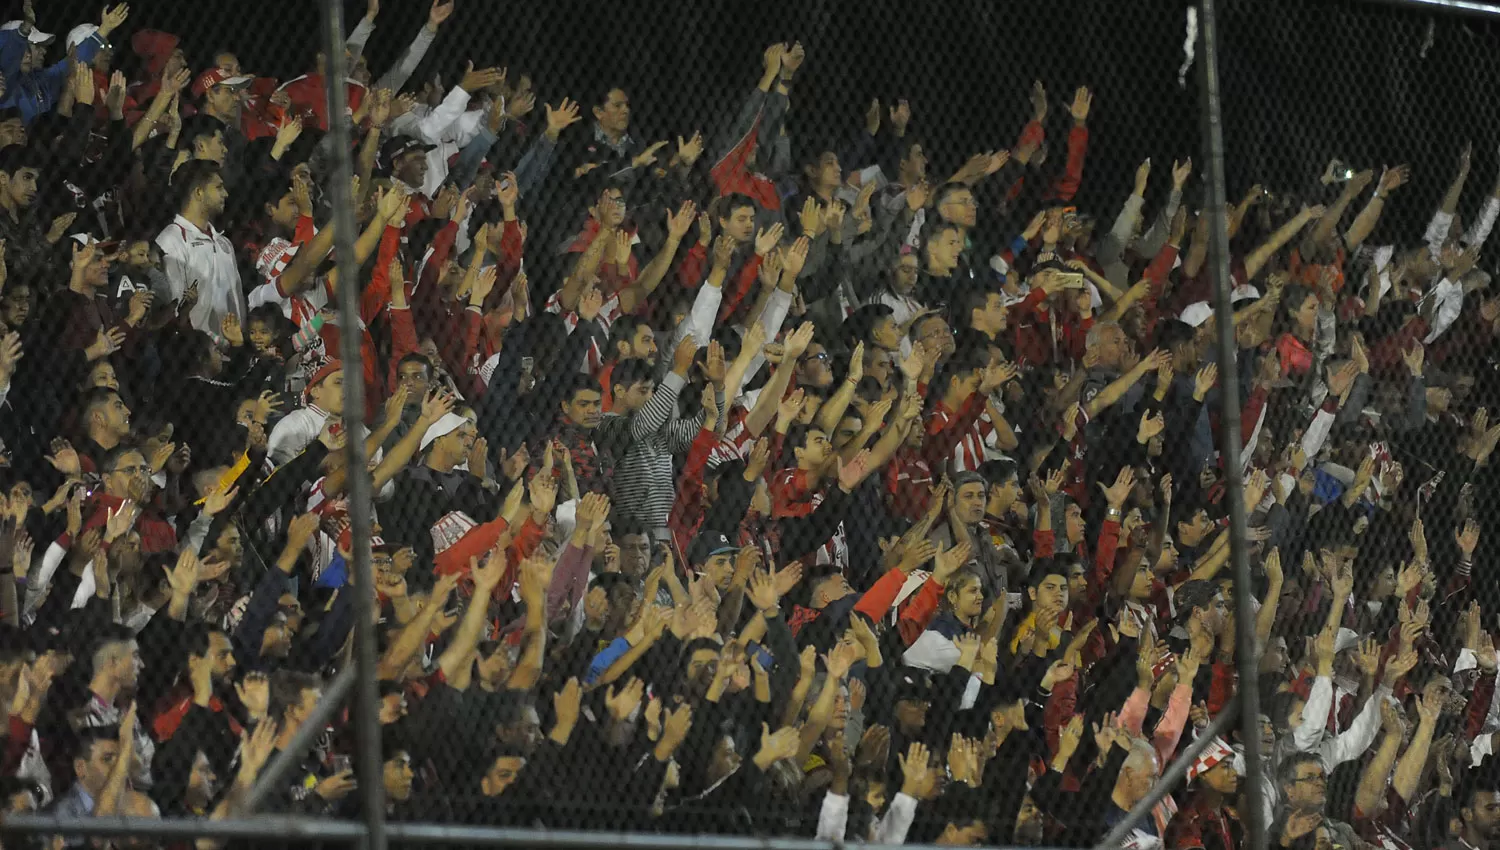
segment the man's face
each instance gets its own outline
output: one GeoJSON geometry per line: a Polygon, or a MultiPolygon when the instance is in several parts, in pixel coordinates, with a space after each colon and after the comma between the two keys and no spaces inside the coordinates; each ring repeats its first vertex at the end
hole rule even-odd
{"type": "Polygon", "coordinates": [[[425,184],[429,169],[427,154],[418,149],[406,153],[397,158],[392,169],[397,178],[410,187],[419,187],[425,184]]]}
{"type": "Polygon", "coordinates": [[[983,482],[973,481],[964,484],[957,489],[953,506],[954,515],[963,525],[975,525],[983,519],[986,506],[986,488],[983,482]]]}
{"type": "Polygon", "coordinates": [[[706,689],[716,674],[718,655],[715,651],[707,649],[700,649],[693,652],[689,658],[685,672],[687,680],[697,686],[702,690],[706,689]]]}
{"type": "Polygon", "coordinates": [[[217,778],[207,757],[203,752],[199,751],[194,759],[191,773],[189,778],[188,793],[198,801],[206,801],[211,800],[216,792],[217,778]]]}
{"type": "Polygon", "coordinates": [[[17,117],[0,122],[0,148],[12,145],[26,145],[28,137],[25,126],[21,118],[17,117]]]}
{"type": "Polygon", "coordinates": [[[957,267],[959,257],[963,247],[963,241],[957,230],[947,229],[938,232],[935,237],[928,245],[929,265],[930,271],[940,275],[947,274],[957,267]]]}
{"type": "Polygon", "coordinates": [[[1122,364],[1126,349],[1126,339],[1123,331],[1115,326],[1103,330],[1097,344],[1100,366],[1107,369],[1118,370],[1122,364]]]}
{"type": "Polygon", "coordinates": [[[1065,512],[1065,533],[1069,541],[1076,544],[1084,539],[1085,523],[1081,507],[1074,503],[1070,503],[1065,512]]]}
{"type": "Polygon", "coordinates": [[[719,223],[721,231],[729,235],[739,244],[743,245],[749,243],[754,238],[755,218],[755,212],[752,206],[742,206],[732,210],[729,218],[720,218],[719,223]]]}
{"type": "Polygon", "coordinates": [[[812,429],[807,432],[805,447],[796,450],[796,456],[800,469],[819,469],[826,464],[832,453],[832,445],[827,435],[822,430],[812,429]]]}
{"type": "Polygon", "coordinates": [[[977,204],[971,191],[964,189],[959,189],[949,194],[944,200],[939,209],[940,214],[944,220],[969,228],[974,227],[976,220],[977,204]]]}
{"type": "Polygon", "coordinates": [[[106,360],[101,360],[90,370],[88,382],[89,388],[107,388],[118,392],[119,386],[117,374],[112,364],[106,360]]]}
{"type": "MultiPolygon", "coordinates": [[[[228,197],[228,193],[221,175],[215,174],[209,180],[199,191],[199,199],[205,213],[212,219],[223,213],[228,197]]],[[[220,136],[220,142],[222,150],[222,140],[220,136]]]]}
{"type": "Polygon", "coordinates": [[[241,103],[241,88],[220,84],[209,88],[205,95],[205,103],[210,113],[220,115],[232,115],[239,110],[241,103]]]}
{"type": "Polygon", "coordinates": [[[79,781],[94,796],[103,789],[111,768],[119,753],[118,740],[104,739],[94,741],[85,758],[74,759],[74,769],[79,781]]]}
{"type": "Polygon", "coordinates": [[[1227,759],[1220,762],[1206,772],[1200,775],[1199,779],[1209,788],[1223,795],[1233,795],[1238,791],[1239,778],[1231,760],[1227,759]]]}
{"type": "Polygon", "coordinates": [[[832,152],[824,152],[819,158],[814,168],[813,178],[815,182],[823,186],[836,187],[842,182],[842,173],[837,155],[832,152]]]}
{"type": "Polygon", "coordinates": [[[727,590],[733,575],[734,567],[733,552],[713,554],[701,567],[701,572],[714,586],[722,591],[727,590]]]}
{"type": "Polygon", "coordinates": [[[38,169],[26,167],[18,169],[7,177],[5,184],[5,191],[7,196],[13,204],[21,208],[28,208],[35,202],[37,194],[37,181],[39,174],[38,169]]]}
{"type": "Polygon", "coordinates": [[[414,361],[409,361],[399,365],[398,372],[399,381],[408,391],[407,406],[420,406],[430,389],[431,379],[430,370],[426,364],[414,361]]]}
{"type": "Polygon", "coordinates": [[[1228,614],[1228,606],[1222,595],[1217,595],[1203,608],[1197,609],[1194,614],[1212,634],[1217,635],[1221,632],[1226,623],[1228,614]]]}
{"type": "Polygon", "coordinates": [[[824,347],[818,343],[811,343],[799,362],[801,370],[801,382],[818,388],[827,388],[832,382],[832,373],[829,363],[830,356],[824,347]]]}
{"type": "Polygon", "coordinates": [[[123,646],[118,658],[117,678],[121,686],[127,689],[133,688],[136,684],[138,677],[143,665],[138,646],[133,640],[123,646]]]}
{"type": "Polygon", "coordinates": [[[924,700],[909,699],[900,701],[895,705],[895,714],[898,725],[904,730],[917,730],[924,727],[930,703],[924,700]]]}
{"type": "Polygon", "coordinates": [[[1006,329],[1008,317],[1002,296],[997,293],[988,293],[983,309],[974,310],[973,323],[975,328],[988,333],[998,333],[1006,329]]]}
{"type": "Polygon", "coordinates": [[[934,345],[938,346],[944,357],[952,354],[956,349],[956,343],[949,325],[942,316],[929,316],[921,321],[917,327],[917,340],[921,342],[931,350],[934,345]]]}
{"type": "Polygon", "coordinates": [[[43,46],[34,44],[29,44],[22,56],[20,69],[22,73],[26,73],[35,70],[43,65],[45,58],[45,51],[43,46]]]}
{"type": "Polygon", "coordinates": [[[1056,610],[1067,608],[1068,600],[1069,582],[1063,575],[1051,574],[1045,577],[1037,587],[1028,588],[1028,593],[1036,608],[1046,607],[1056,610]]]}
{"type": "Polygon", "coordinates": [[[626,386],[616,386],[615,404],[623,414],[641,409],[654,396],[655,382],[648,380],[635,382],[626,386]]]}
{"type": "Polygon", "coordinates": [[[840,450],[854,440],[862,428],[862,420],[857,415],[845,415],[836,427],[832,440],[834,447],[840,450]]]}
{"type": "Polygon", "coordinates": [[[495,760],[482,781],[482,791],[487,796],[494,797],[499,796],[514,784],[525,763],[524,759],[517,756],[503,756],[495,760]]]}
{"type": "Polygon", "coordinates": [[[1087,591],[1088,583],[1087,573],[1083,566],[1075,563],[1068,566],[1068,578],[1067,585],[1069,598],[1080,598],[1087,591]]]}
{"type": "Polygon", "coordinates": [[[638,578],[645,575],[650,566],[651,550],[650,539],[644,534],[630,533],[621,536],[619,543],[621,553],[621,572],[626,575],[638,578]]]}
{"type": "Polygon", "coordinates": [[[1473,794],[1471,805],[1462,809],[1461,815],[1466,825],[1482,838],[1491,839],[1500,834],[1500,792],[1492,791],[1478,791],[1473,794]]]}
{"type": "Polygon", "coordinates": [[[1205,510],[1201,509],[1194,513],[1189,522],[1179,524],[1178,535],[1183,538],[1186,546],[1195,546],[1208,534],[1212,527],[1205,510]]]}
{"type": "Polygon", "coordinates": [[[1295,777],[1291,783],[1283,787],[1289,804],[1295,809],[1302,811],[1321,811],[1325,803],[1326,789],[1326,776],[1321,765],[1314,761],[1308,761],[1297,765],[1295,777]]]}
{"type": "Polygon", "coordinates": [[[653,328],[645,325],[638,327],[635,335],[631,342],[631,350],[628,356],[641,358],[654,366],[657,360],[658,348],[653,328]]]}
{"type": "Polygon", "coordinates": [[[477,428],[470,422],[466,420],[464,424],[435,441],[433,446],[437,451],[436,453],[446,458],[460,460],[466,457],[471,449],[475,446],[478,436],[477,428]]]}
{"type": "Polygon", "coordinates": [[[397,751],[394,755],[386,760],[383,766],[383,780],[386,792],[391,798],[400,801],[405,801],[410,797],[414,776],[409,755],[403,751],[397,751]]]}
{"type": "Polygon", "coordinates": [[[986,508],[987,512],[996,517],[1003,517],[1020,503],[1021,489],[1018,477],[1011,477],[1002,483],[991,487],[989,491],[990,496],[989,503],[986,508]]]}
{"type": "Polygon", "coordinates": [[[288,191],[273,204],[266,204],[265,211],[267,216],[276,227],[289,231],[295,228],[299,216],[299,212],[294,200],[293,192],[288,191]]]}
{"type": "Polygon", "coordinates": [[[219,632],[212,632],[210,636],[209,655],[212,665],[212,676],[215,681],[223,681],[232,674],[236,666],[232,645],[227,636],[219,632]]]}
{"type": "Polygon", "coordinates": [[[133,451],[124,454],[119,457],[114,468],[106,472],[104,479],[106,492],[113,498],[138,500],[144,496],[150,480],[151,470],[141,453],[133,451]]]}
{"type": "Polygon", "coordinates": [[[1152,592],[1154,581],[1154,575],[1148,564],[1142,562],[1132,579],[1129,591],[1130,599],[1137,601],[1143,601],[1149,598],[1152,592]]]}
{"type": "Polygon", "coordinates": [[[916,254],[905,254],[896,262],[893,272],[892,288],[899,294],[909,294],[914,288],[918,277],[919,263],[916,254]]]}
{"type": "Polygon", "coordinates": [[[925,178],[927,169],[927,157],[921,145],[914,144],[909,148],[906,156],[899,164],[903,181],[918,181],[925,178]]]}
{"type": "Polygon", "coordinates": [[[630,105],[629,98],[623,90],[615,89],[609,92],[603,105],[593,107],[593,113],[597,122],[607,133],[622,134],[628,130],[630,115],[630,105]]]}
{"type": "Polygon", "coordinates": [[[238,527],[229,524],[220,534],[215,544],[215,553],[223,559],[233,565],[238,564],[243,554],[243,546],[238,527]]]}
{"type": "Polygon", "coordinates": [[[340,370],[331,374],[313,388],[308,391],[309,401],[320,409],[334,415],[341,415],[343,411],[343,390],[344,372],[340,370]]]}
{"type": "Polygon", "coordinates": [[[611,188],[602,193],[594,209],[594,215],[599,222],[602,230],[619,227],[624,221],[626,213],[626,203],[622,193],[619,189],[611,188]]]}
{"type": "Polygon", "coordinates": [[[598,427],[603,407],[603,398],[596,390],[580,390],[563,404],[563,416],[567,417],[568,421],[581,428],[592,429],[598,427]]]}

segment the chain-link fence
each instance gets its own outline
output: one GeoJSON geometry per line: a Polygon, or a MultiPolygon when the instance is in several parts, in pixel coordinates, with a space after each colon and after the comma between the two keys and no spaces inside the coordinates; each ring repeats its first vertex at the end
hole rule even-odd
{"type": "Polygon", "coordinates": [[[0,565],[0,742],[6,844],[350,843],[821,847],[840,842],[1167,847],[1488,846],[1496,821],[1493,535],[1497,300],[1487,239],[1500,207],[1497,17],[1442,6],[1289,0],[1046,4],[563,2],[500,9],[470,0],[349,4],[329,52],[318,8],[284,0],[235,7],[157,0],[103,9],[67,0],[17,10],[0,34],[0,386],[0,565]]]}

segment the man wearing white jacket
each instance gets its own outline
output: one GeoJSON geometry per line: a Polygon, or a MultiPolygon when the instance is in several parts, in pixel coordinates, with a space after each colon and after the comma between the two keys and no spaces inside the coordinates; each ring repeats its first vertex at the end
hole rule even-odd
{"type": "MultiPolygon", "coordinates": [[[[1326,732],[1334,697],[1333,667],[1338,648],[1338,622],[1349,596],[1352,578],[1345,580],[1346,572],[1341,572],[1334,584],[1333,612],[1328,625],[1319,635],[1314,644],[1317,661],[1316,674],[1306,701],[1291,700],[1284,721],[1291,734],[1281,736],[1272,752],[1273,762],[1277,765],[1294,751],[1319,755],[1325,773],[1331,773],[1339,764],[1356,759],[1373,744],[1381,725],[1380,702],[1393,698],[1390,684],[1406,673],[1415,662],[1415,652],[1409,648],[1387,662],[1383,679],[1359,710],[1347,729],[1335,735],[1326,732]]],[[[1263,798],[1267,807],[1267,823],[1271,822],[1278,801],[1267,794],[1263,798]]]]}

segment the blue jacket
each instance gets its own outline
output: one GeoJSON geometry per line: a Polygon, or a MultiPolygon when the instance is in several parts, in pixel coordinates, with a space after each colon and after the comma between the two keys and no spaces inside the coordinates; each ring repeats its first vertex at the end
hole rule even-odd
{"type": "MultiPolygon", "coordinates": [[[[48,67],[21,73],[22,60],[30,45],[28,39],[17,29],[0,31],[0,70],[8,84],[4,98],[0,102],[0,108],[19,108],[24,123],[29,126],[39,116],[53,109],[70,73],[69,62],[65,58],[48,67]]],[[[89,64],[106,43],[96,32],[77,44],[76,54],[78,61],[89,64]]]]}

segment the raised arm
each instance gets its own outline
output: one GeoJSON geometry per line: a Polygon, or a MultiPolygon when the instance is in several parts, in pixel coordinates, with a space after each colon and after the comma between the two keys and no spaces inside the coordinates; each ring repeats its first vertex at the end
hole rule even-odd
{"type": "Polygon", "coordinates": [[[416,617],[402,629],[396,640],[379,661],[377,668],[379,678],[383,680],[394,680],[403,672],[429,636],[433,624],[453,590],[457,587],[459,576],[456,572],[439,576],[426,603],[416,617]]]}
{"type": "MultiPolygon", "coordinates": [[[[1245,259],[1246,280],[1253,280],[1270,259],[1286,245],[1311,222],[1324,216],[1325,208],[1321,206],[1305,207],[1295,216],[1274,232],[1266,241],[1251,252],[1245,259]]],[[[1195,239],[1195,251],[1198,246],[1195,239]]]]}
{"type": "Polygon", "coordinates": [[[1346,248],[1352,252],[1362,245],[1375,229],[1381,217],[1387,197],[1396,189],[1405,184],[1409,177],[1409,167],[1404,165],[1393,168],[1387,167],[1383,172],[1373,196],[1345,233],[1344,238],[1346,248]]]}
{"type": "Polygon", "coordinates": [[[667,238],[661,249],[641,271],[633,284],[619,291],[619,305],[624,314],[633,314],[643,301],[653,293],[660,284],[669,268],[683,238],[695,220],[696,208],[694,203],[690,200],[684,202],[675,214],[667,214],[667,238]]]}

